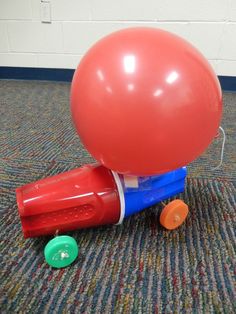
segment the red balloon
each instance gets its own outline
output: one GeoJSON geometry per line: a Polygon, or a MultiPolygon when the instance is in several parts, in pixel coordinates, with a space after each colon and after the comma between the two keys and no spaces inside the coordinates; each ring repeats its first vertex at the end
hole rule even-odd
{"type": "Polygon", "coordinates": [[[74,74],[71,91],[71,107],[73,119],[79,135],[85,146],[92,155],[105,166],[120,173],[138,175],[151,175],[167,172],[188,164],[200,155],[207,147],[217,132],[222,114],[222,94],[218,79],[208,62],[201,53],[185,40],[173,34],[162,30],[151,28],[129,28],[111,34],[100,40],[86,53],[74,74]]]}

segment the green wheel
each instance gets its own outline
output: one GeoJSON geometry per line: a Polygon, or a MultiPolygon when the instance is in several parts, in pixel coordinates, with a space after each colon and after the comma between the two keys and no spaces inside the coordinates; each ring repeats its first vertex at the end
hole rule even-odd
{"type": "Polygon", "coordinates": [[[55,268],[61,268],[69,266],[77,258],[79,250],[78,247],[77,243],[74,238],[73,238],[69,236],[57,236],[48,242],[44,250],[44,255],[47,263],[51,266],[55,268]]]}

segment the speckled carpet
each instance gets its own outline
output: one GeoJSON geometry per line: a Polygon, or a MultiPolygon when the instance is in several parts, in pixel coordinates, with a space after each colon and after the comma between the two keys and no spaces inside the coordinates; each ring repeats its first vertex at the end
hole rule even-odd
{"type": "Polygon", "coordinates": [[[15,188],[29,182],[77,167],[92,160],[79,141],[71,122],[69,108],[69,93],[70,85],[66,83],[19,81],[0,81],[0,206],[1,210],[0,237],[1,249],[0,254],[0,313],[7,313],[236,313],[236,307],[236,243],[235,239],[236,225],[235,211],[236,207],[234,180],[236,176],[235,138],[236,134],[236,94],[224,94],[224,118],[222,124],[225,129],[227,138],[223,168],[214,172],[210,170],[219,162],[221,138],[213,143],[205,154],[190,166],[185,193],[179,196],[190,206],[190,214],[185,224],[175,231],[169,232],[163,229],[158,222],[161,205],[153,207],[128,219],[120,226],[108,226],[69,233],[76,238],[81,248],[79,257],[72,266],[59,270],[52,269],[44,262],[43,249],[49,238],[23,239],[14,193],[15,188]]]}

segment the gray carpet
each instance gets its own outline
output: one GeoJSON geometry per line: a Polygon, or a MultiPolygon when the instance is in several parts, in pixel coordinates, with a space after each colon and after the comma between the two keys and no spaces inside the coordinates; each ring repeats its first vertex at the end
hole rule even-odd
{"type": "Polygon", "coordinates": [[[71,232],[80,245],[80,255],[74,264],[67,268],[59,270],[52,269],[44,262],[43,249],[49,238],[45,237],[23,240],[15,199],[15,188],[26,183],[71,169],[92,161],[76,135],[71,121],[69,109],[69,84],[65,83],[21,81],[7,81],[1,80],[0,85],[0,206],[1,213],[0,224],[0,269],[1,273],[0,284],[1,312],[8,313],[236,313],[236,292],[235,288],[236,270],[236,245],[235,188],[236,162],[235,146],[236,94],[224,94],[224,115],[222,123],[227,135],[223,167],[215,172],[211,170],[219,162],[221,143],[221,138],[214,141],[205,154],[190,166],[185,192],[179,196],[190,206],[190,213],[188,219],[179,229],[169,232],[163,229],[159,224],[160,204],[129,218],[120,226],[107,226],[71,232]]]}

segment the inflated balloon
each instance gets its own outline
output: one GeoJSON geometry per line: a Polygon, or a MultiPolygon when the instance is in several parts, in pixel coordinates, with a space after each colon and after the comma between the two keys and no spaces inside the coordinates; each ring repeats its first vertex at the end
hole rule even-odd
{"type": "Polygon", "coordinates": [[[206,148],[217,133],[222,113],[222,94],[218,80],[211,67],[202,54],[186,41],[179,37],[163,30],[148,28],[130,28],[113,33],[97,42],[84,56],[74,75],[71,92],[71,105],[73,119],[80,137],[85,146],[92,155],[105,166],[120,173],[139,175],[150,175],[167,172],[188,164],[200,155],[206,148]]]}

